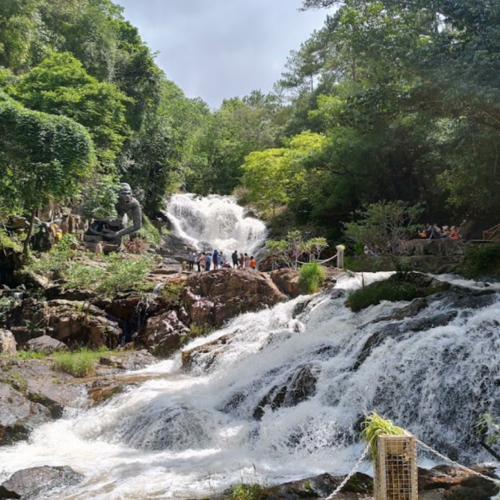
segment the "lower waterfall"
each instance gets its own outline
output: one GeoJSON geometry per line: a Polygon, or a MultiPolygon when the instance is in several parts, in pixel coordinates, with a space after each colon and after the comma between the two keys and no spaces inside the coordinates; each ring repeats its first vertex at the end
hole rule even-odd
{"type": "MultiPolygon", "coordinates": [[[[356,439],[364,412],[377,411],[444,453],[465,463],[485,460],[473,427],[481,413],[500,414],[500,355],[499,292],[492,287],[461,281],[468,289],[447,292],[430,299],[428,306],[401,319],[396,313],[409,304],[384,302],[355,314],[344,306],[347,291],[358,286],[361,278],[343,275],[333,290],[299,298],[259,312],[242,315],[208,337],[195,339],[185,350],[226,337],[226,341],[208,352],[193,351],[190,370],[181,368],[181,355],[142,371],[158,376],[117,396],[105,404],[85,411],[69,410],[61,420],[37,428],[28,442],[0,448],[0,477],[2,481],[20,469],[42,465],[69,465],[86,476],[84,483],[43,497],[56,500],[127,500],[207,497],[237,482],[272,484],[328,472],[335,474],[348,472],[364,448],[356,439]]],[[[365,274],[364,282],[385,277],[385,273],[365,274]]]]}

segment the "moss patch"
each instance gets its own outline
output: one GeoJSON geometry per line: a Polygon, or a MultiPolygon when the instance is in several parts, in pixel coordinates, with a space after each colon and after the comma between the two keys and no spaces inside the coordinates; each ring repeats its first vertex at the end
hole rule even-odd
{"type": "Polygon", "coordinates": [[[448,283],[444,283],[425,275],[416,273],[407,273],[409,274],[398,273],[383,281],[376,282],[357,290],[350,294],[346,301],[346,305],[355,312],[359,311],[372,305],[376,305],[385,300],[393,302],[400,301],[410,301],[418,297],[423,297],[447,290],[451,287],[448,283]]]}

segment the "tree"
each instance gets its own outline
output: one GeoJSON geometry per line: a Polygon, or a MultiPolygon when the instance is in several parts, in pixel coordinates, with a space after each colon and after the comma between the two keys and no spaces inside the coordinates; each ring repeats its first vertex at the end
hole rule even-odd
{"type": "Polygon", "coordinates": [[[68,198],[78,193],[84,180],[91,174],[96,161],[93,143],[86,129],[69,118],[55,116],[29,110],[0,92],[0,135],[2,139],[0,150],[0,196],[4,199],[15,199],[20,206],[30,212],[30,224],[24,246],[24,256],[27,257],[36,212],[50,199],[58,201],[68,198]]]}
{"type": "Polygon", "coordinates": [[[62,115],[71,118],[84,126],[89,130],[97,150],[98,158],[108,171],[112,171],[114,167],[114,160],[123,143],[128,131],[125,119],[125,103],[129,99],[113,84],[99,82],[93,77],[87,74],[81,63],[69,53],[53,54],[39,65],[24,76],[9,89],[12,96],[29,108],[38,111],[55,115],[62,115]]]}
{"type": "Polygon", "coordinates": [[[401,252],[404,248],[404,242],[414,236],[419,228],[415,224],[422,212],[421,206],[409,206],[401,201],[388,202],[382,201],[375,204],[371,204],[356,212],[355,216],[357,220],[345,223],[345,235],[355,242],[367,246],[374,251],[390,258],[397,271],[401,271],[401,252]]]}

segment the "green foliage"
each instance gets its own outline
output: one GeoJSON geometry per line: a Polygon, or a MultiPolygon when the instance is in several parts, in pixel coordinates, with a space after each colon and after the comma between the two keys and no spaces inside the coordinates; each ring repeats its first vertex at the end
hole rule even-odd
{"type": "Polygon", "coordinates": [[[201,324],[194,322],[190,324],[189,328],[191,333],[194,337],[207,335],[213,331],[213,327],[207,324],[201,324]]]}
{"type": "Polygon", "coordinates": [[[20,251],[23,249],[22,248],[18,241],[14,238],[9,236],[5,231],[1,230],[0,231],[0,250],[9,249],[11,249],[16,251],[20,251]]]}
{"type": "Polygon", "coordinates": [[[142,238],[148,243],[153,245],[160,246],[162,241],[160,232],[151,222],[151,220],[145,215],[143,215],[143,224],[138,234],[142,238]]]}
{"type": "Polygon", "coordinates": [[[326,274],[324,268],[317,262],[312,262],[303,265],[300,269],[299,285],[302,292],[308,294],[316,293],[320,287],[323,283],[326,274]]]}
{"type": "Polygon", "coordinates": [[[231,498],[234,500],[258,500],[262,497],[263,491],[262,485],[254,484],[246,484],[243,483],[234,485],[231,489],[231,498]]]}
{"type": "Polygon", "coordinates": [[[481,416],[476,424],[476,434],[478,434],[483,442],[485,441],[489,444],[497,444],[500,440],[500,419],[497,417],[487,413],[481,415],[481,416]]]}
{"type": "Polygon", "coordinates": [[[80,378],[91,376],[95,374],[95,366],[97,361],[102,357],[103,353],[107,352],[107,348],[104,348],[94,351],[84,348],[80,349],[80,350],[72,352],[56,352],[53,356],[53,367],[55,370],[70,374],[75,377],[80,378]]]}
{"type": "Polygon", "coordinates": [[[178,284],[171,282],[167,282],[162,290],[162,296],[173,306],[181,306],[181,293],[183,288],[183,284],[178,284]]]}
{"type": "Polygon", "coordinates": [[[147,277],[152,268],[153,262],[151,257],[147,255],[137,256],[128,256],[120,254],[110,254],[106,259],[106,272],[97,289],[106,296],[112,296],[117,293],[131,290],[140,291],[146,291],[152,288],[152,283],[147,281],[147,277]]]}
{"type": "Polygon", "coordinates": [[[377,455],[378,436],[383,435],[403,435],[407,432],[402,428],[394,425],[392,421],[381,417],[375,411],[366,416],[362,426],[361,436],[370,446],[372,460],[375,460],[377,455]]]}
{"type": "Polygon", "coordinates": [[[490,278],[496,278],[500,276],[500,243],[487,243],[480,245],[467,245],[463,261],[460,267],[460,270],[464,277],[471,279],[490,278]]]}
{"type": "Polygon", "coordinates": [[[356,243],[365,245],[381,254],[389,257],[394,263],[397,271],[402,271],[399,255],[403,249],[404,241],[412,238],[417,232],[418,228],[415,224],[423,209],[419,206],[409,206],[401,201],[390,202],[382,201],[368,206],[356,213],[357,222],[349,222],[345,224],[345,235],[356,243]]]}
{"type": "Polygon", "coordinates": [[[47,357],[48,356],[44,353],[31,350],[26,351],[22,350],[17,352],[17,355],[18,359],[24,360],[37,359],[43,359],[47,357]]]}

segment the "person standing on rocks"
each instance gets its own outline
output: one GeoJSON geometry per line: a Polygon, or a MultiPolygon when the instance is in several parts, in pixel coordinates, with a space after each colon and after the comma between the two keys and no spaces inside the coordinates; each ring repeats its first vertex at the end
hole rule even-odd
{"type": "Polygon", "coordinates": [[[211,262],[211,257],[210,253],[206,253],[205,258],[205,271],[209,271],[210,270],[211,262]]]}
{"type": "Polygon", "coordinates": [[[196,258],[195,262],[197,263],[198,272],[201,272],[201,267],[203,264],[204,258],[205,256],[203,252],[199,252],[196,254],[196,258]]]}
{"type": "Polygon", "coordinates": [[[237,268],[238,266],[238,254],[237,250],[235,250],[232,255],[232,258],[233,268],[237,268]]]}
{"type": "Polygon", "coordinates": [[[190,251],[189,255],[188,256],[188,262],[189,264],[188,269],[193,272],[196,255],[194,252],[195,251],[190,251]]]}
{"type": "Polygon", "coordinates": [[[255,270],[256,266],[256,262],[253,255],[252,257],[251,255],[249,263],[249,267],[253,270],[255,270]]]}
{"type": "Polygon", "coordinates": [[[244,255],[244,268],[249,268],[250,266],[250,258],[246,252],[244,255]]]}
{"type": "Polygon", "coordinates": [[[216,251],[215,249],[212,256],[213,266],[214,270],[216,270],[218,269],[219,257],[217,249],[216,251]]]}
{"type": "Polygon", "coordinates": [[[242,269],[243,269],[244,265],[244,257],[243,253],[240,253],[239,262],[239,268],[242,269]]]}

